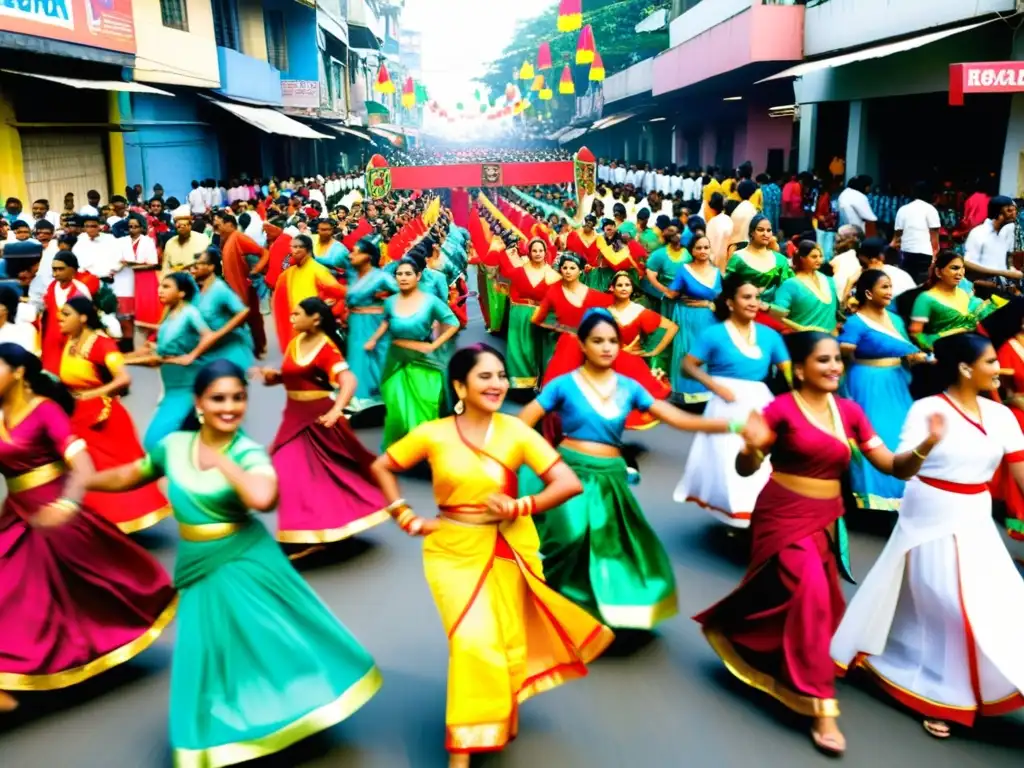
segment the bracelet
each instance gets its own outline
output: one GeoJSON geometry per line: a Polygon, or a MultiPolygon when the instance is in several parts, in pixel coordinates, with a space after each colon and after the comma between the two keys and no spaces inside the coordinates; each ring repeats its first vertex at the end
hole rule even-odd
{"type": "Polygon", "coordinates": [[[385,509],[387,513],[394,517],[396,512],[401,510],[403,508],[408,506],[406,500],[403,498],[399,498],[389,504],[385,509]]]}
{"type": "Polygon", "coordinates": [[[912,449],[912,454],[916,457],[923,461],[928,458],[928,454],[921,453],[918,448],[912,449]]]}
{"type": "Polygon", "coordinates": [[[746,420],[738,419],[728,421],[728,432],[734,434],[741,434],[746,427],[746,420]]]}
{"type": "Polygon", "coordinates": [[[415,514],[411,509],[407,508],[396,518],[397,525],[404,530],[408,529],[409,524],[415,520],[417,516],[415,514]]]}
{"type": "Polygon", "coordinates": [[[78,503],[66,497],[62,497],[51,503],[52,505],[62,509],[67,512],[76,513],[79,511],[80,507],[78,503]]]}
{"type": "Polygon", "coordinates": [[[534,496],[530,495],[531,496],[517,498],[515,501],[515,518],[522,516],[533,516],[536,512],[536,502],[534,496]]]}

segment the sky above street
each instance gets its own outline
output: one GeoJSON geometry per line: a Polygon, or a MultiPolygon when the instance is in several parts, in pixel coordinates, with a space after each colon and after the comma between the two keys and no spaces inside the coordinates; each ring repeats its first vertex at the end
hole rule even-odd
{"type": "Polygon", "coordinates": [[[490,62],[497,58],[511,38],[517,22],[522,19],[533,17],[546,8],[555,4],[558,0],[407,0],[402,17],[402,26],[422,32],[422,55],[423,79],[432,98],[448,108],[459,101],[471,98],[475,87],[472,80],[483,73],[490,62]]]}

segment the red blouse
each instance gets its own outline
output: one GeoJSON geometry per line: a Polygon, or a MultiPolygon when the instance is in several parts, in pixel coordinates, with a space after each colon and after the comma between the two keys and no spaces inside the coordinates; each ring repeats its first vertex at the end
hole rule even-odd
{"type": "Polygon", "coordinates": [[[533,284],[530,279],[531,273],[525,267],[513,264],[506,251],[501,251],[498,257],[501,275],[509,281],[510,287],[510,298],[515,303],[525,303],[538,304],[543,301],[551,286],[561,280],[560,276],[549,266],[545,265],[537,285],[533,284]]]}
{"type": "Polygon", "coordinates": [[[620,327],[621,342],[624,348],[628,347],[636,341],[641,335],[648,336],[656,332],[661,324],[662,316],[657,312],[642,307],[633,302],[626,311],[621,313],[613,310],[612,313],[620,327]]]}
{"type": "Polygon", "coordinates": [[[288,392],[303,391],[330,391],[336,388],[340,374],[349,368],[337,346],[325,336],[315,351],[303,358],[299,359],[299,336],[291,340],[285,353],[281,368],[281,381],[288,392]]]}
{"type": "Polygon", "coordinates": [[[810,419],[800,407],[793,392],[778,397],[767,406],[762,414],[777,437],[771,451],[771,463],[774,471],[808,478],[836,480],[847,470],[852,457],[851,440],[863,451],[870,451],[882,444],[861,407],[854,401],[838,397],[834,398],[847,439],[846,443],[810,419]]]}
{"type": "Polygon", "coordinates": [[[575,329],[579,326],[587,309],[598,307],[609,307],[613,301],[613,297],[609,294],[601,292],[588,288],[584,296],[584,300],[581,306],[577,306],[569,301],[566,296],[561,282],[551,285],[533,316],[533,322],[537,324],[544,323],[549,313],[554,312],[558,324],[575,329]]]}
{"type": "Polygon", "coordinates": [[[598,257],[598,247],[597,242],[600,236],[595,232],[593,235],[593,239],[589,244],[585,243],[579,231],[572,231],[566,238],[566,249],[575,253],[586,260],[590,266],[596,266],[598,257]]]}

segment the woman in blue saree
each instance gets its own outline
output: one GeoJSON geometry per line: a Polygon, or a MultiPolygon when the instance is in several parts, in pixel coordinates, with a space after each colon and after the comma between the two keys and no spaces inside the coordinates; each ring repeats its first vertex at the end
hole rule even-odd
{"type": "Polygon", "coordinates": [[[382,337],[369,349],[368,345],[385,319],[385,297],[399,292],[398,284],[390,274],[378,267],[380,258],[379,250],[372,242],[364,238],[357,243],[349,258],[353,271],[348,287],[346,298],[348,309],[347,359],[357,382],[356,391],[349,408],[356,411],[381,404],[381,378],[390,345],[388,335],[382,337]]]}
{"type": "MultiPolygon", "coordinates": [[[[882,270],[866,270],[857,281],[853,292],[859,310],[847,320],[838,339],[849,365],[844,385],[846,396],[861,406],[885,446],[894,452],[897,448],[901,429],[912,404],[908,364],[922,361],[925,357],[910,340],[901,317],[887,310],[892,298],[892,282],[882,270]]],[[[898,511],[904,491],[904,481],[892,476],[883,474],[861,458],[855,458],[850,465],[851,490],[858,508],[889,511],[898,511]]]]}
{"type": "Polygon", "coordinates": [[[170,691],[170,739],[175,765],[211,768],[231,765],[270,755],[346,719],[374,696],[383,681],[371,657],[322,602],[294,569],[262,524],[253,519],[250,510],[270,511],[277,502],[278,481],[266,451],[239,431],[247,406],[246,373],[228,360],[217,360],[204,367],[193,380],[197,431],[178,431],[162,439],[138,462],[98,473],[88,480],[88,489],[118,493],[166,476],[173,510],[181,534],[174,577],[180,595],[177,638],[173,655],[170,691]]]}
{"type": "Polygon", "coordinates": [[[670,285],[670,295],[674,295],[672,320],[678,324],[680,330],[673,341],[670,368],[673,393],[688,404],[707,402],[710,398],[710,394],[703,385],[685,374],[681,364],[704,331],[718,322],[714,314],[714,301],[722,289],[721,271],[711,262],[711,241],[704,235],[698,235],[691,244],[692,262],[680,265],[670,285]]]}
{"type": "Polygon", "coordinates": [[[249,308],[222,278],[222,259],[219,249],[211,247],[198,257],[191,271],[199,287],[195,305],[205,322],[218,338],[209,354],[214,357],[229,359],[245,371],[254,364],[254,347],[251,332],[247,322],[249,308]]]}

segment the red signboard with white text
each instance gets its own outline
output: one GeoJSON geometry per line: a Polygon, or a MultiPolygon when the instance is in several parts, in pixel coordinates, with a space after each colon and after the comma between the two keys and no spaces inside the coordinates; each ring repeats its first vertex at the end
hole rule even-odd
{"type": "Polygon", "coordinates": [[[1024,92],[1024,61],[961,63],[950,65],[949,105],[963,106],[965,94],[992,93],[1007,93],[1024,92]]]}
{"type": "MultiPolygon", "coordinates": [[[[125,53],[134,54],[136,50],[131,0],[0,0],[0,31],[16,33],[125,53]]],[[[143,2],[156,2],[156,0],[139,0],[143,2]]]]}

